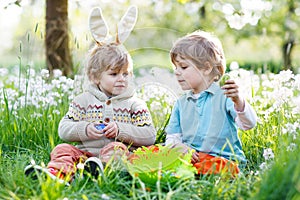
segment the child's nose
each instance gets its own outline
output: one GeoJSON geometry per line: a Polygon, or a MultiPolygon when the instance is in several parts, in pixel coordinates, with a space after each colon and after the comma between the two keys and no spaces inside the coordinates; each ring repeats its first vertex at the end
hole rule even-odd
{"type": "Polygon", "coordinates": [[[121,81],[125,81],[126,80],[126,76],[122,74],[121,73],[118,77],[118,80],[121,81]]]}
{"type": "Polygon", "coordinates": [[[181,71],[177,68],[175,69],[174,70],[175,75],[180,75],[181,73],[181,71]]]}

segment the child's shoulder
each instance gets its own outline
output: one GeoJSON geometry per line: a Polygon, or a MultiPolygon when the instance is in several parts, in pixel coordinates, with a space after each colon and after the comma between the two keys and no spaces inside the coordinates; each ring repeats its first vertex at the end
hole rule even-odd
{"type": "Polygon", "coordinates": [[[131,97],[124,100],[128,106],[130,106],[132,108],[139,108],[139,107],[143,108],[147,108],[147,102],[141,98],[135,95],[131,97]]]}
{"type": "Polygon", "coordinates": [[[126,100],[130,101],[129,102],[133,103],[142,104],[146,104],[146,100],[143,99],[135,95],[134,95],[126,100]]]}
{"type": "Polygon", "coordinates": [[[93,99],[97,98],[92,94],[91,93],[86,91],[87,92],[83,92],[79,94],[72,99],[71,100],[75,102],[83,102],[81,103],[86,102],[93,101],[93,99]]]}
{"type": "Polygon", "coordinates": [[[188,91],[184,93],[180,96],[179,97],[177,100],[178,101],[186,101],[188,97],[192,97],[192,92],[190,91],[188,91]]]}
{"type": "Polygon", "coordinates": [[[75,96],[74,99],[80,99],[85,98],[91,96],[95,96],[93,95],[89,92],[87,91],[85,91],[75,96]]]}

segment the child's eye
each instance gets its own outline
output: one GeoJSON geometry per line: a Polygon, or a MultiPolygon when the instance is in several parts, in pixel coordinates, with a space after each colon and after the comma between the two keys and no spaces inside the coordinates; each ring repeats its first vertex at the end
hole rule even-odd
{"type": "Polygon", "coordinates": [[[122,76],[126,77],[130,74],[127,72],[122,74],[124,75],[122,76]]]}
{"type": "Polygon", "coordinates": [[[185,69],[189,67],[190,66],[185,63],[179,63],[177,64],[175,69],[178,69],[179,68],[184,70],[185,69]]]}
{"type": "Polygon", "coordinates": [[[188,68],[188,66],[181,66],[182,69],[184,69],[188,68]]]}
{"type": "Polygon", "coordinates": [[[174,66],[174,70],[178,70],[179,69],[184,70],[188,68],[190,66],[184,66],[178,65],[180,66],[174,66]]]}
{"type": "Polygon", "coordinates": [[[181,65],[179,66],[175,69],[179,69],[184,70],[188,68],[190,66],[185,65],[181,65]]]}

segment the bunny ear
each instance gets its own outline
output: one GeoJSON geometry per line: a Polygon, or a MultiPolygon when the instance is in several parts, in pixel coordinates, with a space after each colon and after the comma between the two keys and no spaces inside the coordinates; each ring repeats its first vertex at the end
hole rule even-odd
{"type": "Polygon", "coordinates": [[[137,7],[135,6],[130,6],[127,11],[124,15],[120,21],[117,26],[117,31],[116,42],[118,43],[122,43],[127,39],[134,27],[136,23],[137,19],[137,7]]]}
{"type": "Polygon", "coordinates": [[[98,43],[100,43],[104,41],[107,36],[109,31],[108,28],[108,27],[102,15],[102,13],[101,8],[97,7],[91,11],[89,18],[89,27],[93,37],[96,41],[98,43]]]}

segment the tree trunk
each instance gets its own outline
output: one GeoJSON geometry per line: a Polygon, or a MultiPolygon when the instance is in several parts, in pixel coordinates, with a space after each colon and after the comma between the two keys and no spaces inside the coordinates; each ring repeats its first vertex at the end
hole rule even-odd
{"type": "Polygon", "coordinates": [[[287,1],[288,5],[288,11],[286,15],[284,26],[284,27],[286,34],[286,38],[283,43],[282,49],[283,61],[283,66],[284,70],[288,70],[288,69],[294,72],[295,72],[293,67],[292,64],[292,52],[293,48],[295,45],[295,36],[294,32],[296,31],[294,27],[290,25],[289,25],[292,20],[295,16],[295,10],[296,8],[294,0],[289,0],[287,1]]]}
{"type": "Polygon", "coordinates": [[[53,69],[60,69],[63,73],[63,75],[67,76],[71,76],[73,72],[72,58],[71,58],[69,46],[68,23],[68,0],[46,0],[46,51],[47,67],[51,75],[53,75],[53,69]]]}
{"type": "Polygon", "coordinates": [[[284,43],[282,48],[283,58],[283,64],[284,70],[288,70],[288,69],[292,71],[294,71],[292,64],[292,51],[295,43],[294,39],[290,38],[289,40],[285,41],[285,43],[284,43]]]}

